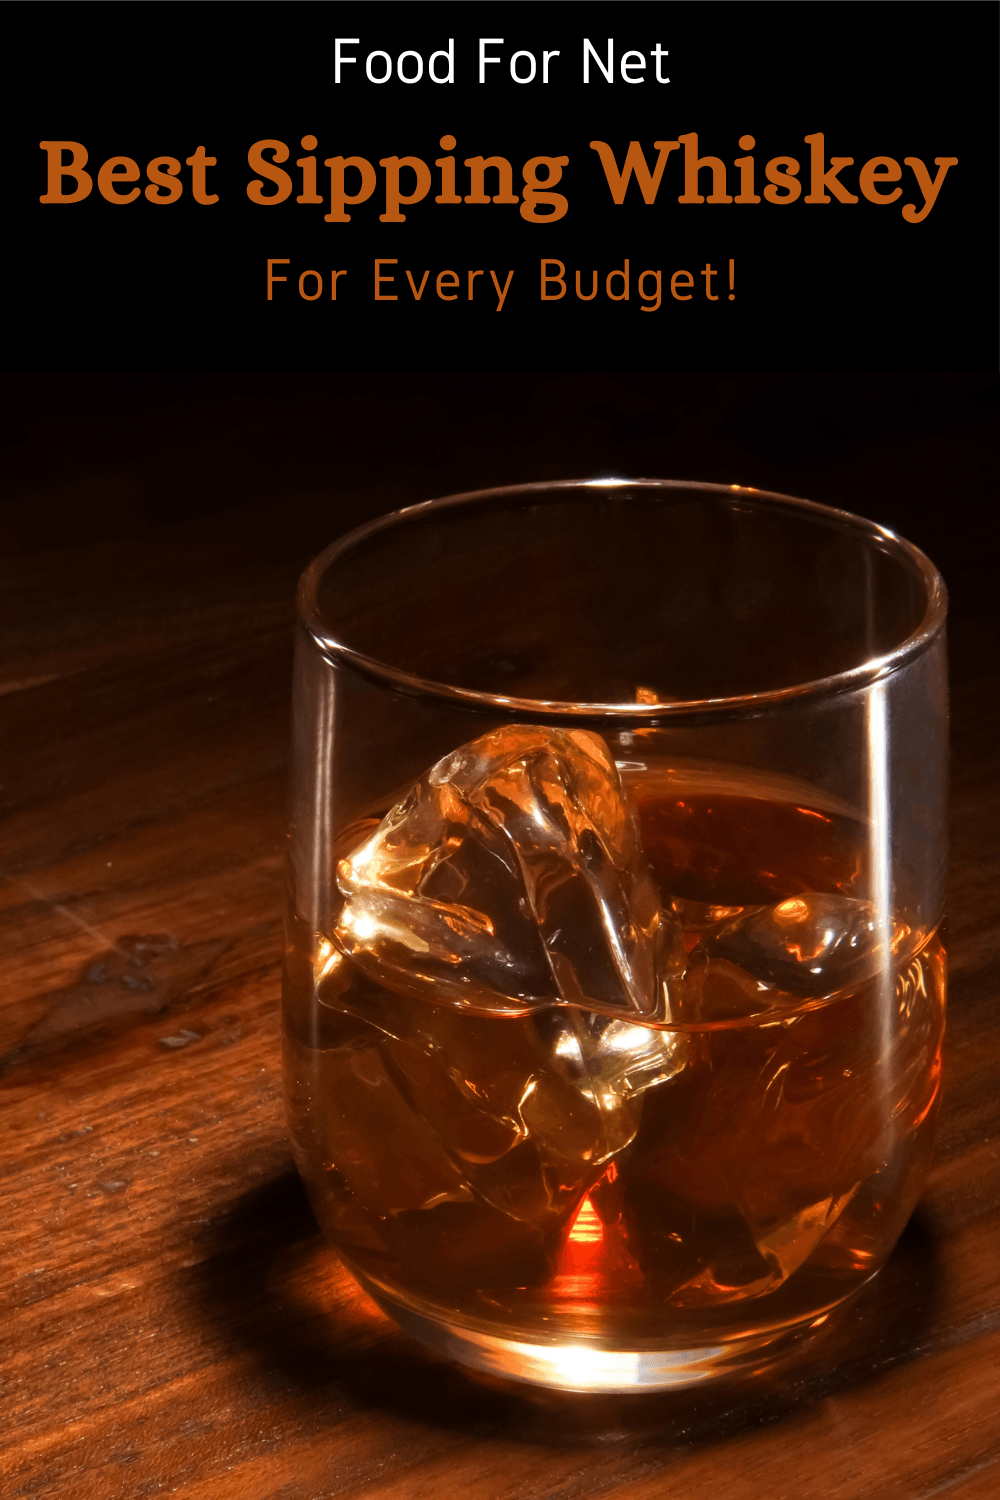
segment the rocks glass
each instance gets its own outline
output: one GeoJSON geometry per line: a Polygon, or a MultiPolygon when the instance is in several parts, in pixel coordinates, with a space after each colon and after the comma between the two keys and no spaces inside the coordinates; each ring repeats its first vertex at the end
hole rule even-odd
{"type": "Polygon", "coordinates": [[[946,722],[943,582],[923,554],[880,526],[838,510],[745,488],[661,481],[596,480],[517,486],[422,504],[357,529],[321,554],[301,580],[295,686],[285,1010],[287,1110],[300,1169],[322,1228],[360,1283],[403,1327],[439,1351],[491,1372],[564,1389],[614,1391],[674,1386],[764,1366],[786,1355],[879,1271],[912,1211],[927,1174],[938,1102],[943,1024],[946,722]]]}

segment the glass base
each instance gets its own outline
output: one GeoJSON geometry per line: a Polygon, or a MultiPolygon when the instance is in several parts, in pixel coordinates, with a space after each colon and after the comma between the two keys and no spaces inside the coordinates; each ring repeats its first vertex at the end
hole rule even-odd
{"type": "MultiPolygon", "coordinates": [[[[829,1311],[797,1322],[699,1347],[608,1349],[589,1342],[567,1340],[547,1343],[511,1338],[440,1319],[395,1300],[363,1277],[358,1277],[367,1292],[403,1330],[439,1354],[495,1376],[568,1392],[609,1394],[685,1388],[721,1378],[747,1377],[770,1371],[798,1354],[827,1322],[829,1311]]],[[[855,1299],[857,1291],[838,1304],[838,1309],[855,1299]]]]}

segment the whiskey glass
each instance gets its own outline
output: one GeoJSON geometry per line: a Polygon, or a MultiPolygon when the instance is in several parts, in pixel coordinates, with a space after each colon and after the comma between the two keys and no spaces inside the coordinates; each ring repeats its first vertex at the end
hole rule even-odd
{"type": "Polygon", "coordinates": [[[926,1182],[938,1106],[945,995],[944,904],[946,768],[945,586],[928,558],[888,529],[840,510],[738,486],[603,478],[516,486],[418,504],[341,537],[301,579],[295,673],[284,1010],[286,1105],[298,1166],[324,1234],[377,1305],[436,1351],[492,1373],[571,1391],[647,1391],[764,1369],[788,1357],[881,1269],[926,1182]]]}

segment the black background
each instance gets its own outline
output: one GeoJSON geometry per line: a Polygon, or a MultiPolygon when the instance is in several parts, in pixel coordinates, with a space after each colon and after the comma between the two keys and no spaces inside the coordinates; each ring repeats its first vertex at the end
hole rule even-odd
{"type": "Polygon", "coordinates": [[[37,627],[24,622],[41,614],[70,651],[101,622],[155,607],[142,603],[161,556],[171,559],[178,612],[201,600],[206,652],[212,653],[213,614],[231,597],[286,600],[289,643],[296,580],[312,556],[347,529],[397,507],[453,492],[519,482],[612,474],[738,483],[802,496],[863,514],[904,534],[931,555],[949,583],[954,675],[986,681],[997,656],[997,413],[1000,379],[989,373],[445,373],[426,380],[407,373],[159,373],[6,375],[0,381],[4,434],[0,451],[0,628],[17,651],[37,627]]]}
{"type": "Polygon", "coordinates": [[[975,3],[927,4],[48,4],[8,3],[4,8],[4,367],[9,370],[219,369],[375,370],[994,369],[996,313],[995,6],[975,3]],[[505,155],[519,172],[530,155],[566,155],[567,216],[551,226],[526,223],[515,206],[436,206],[437,182],[402,224],[381,224],[382,184],[346,225],[324,223],[325,207],[296,204],[301,135],[315,133],[322,193],[325,155],[416,155],[433,164],[442,133],[454,133],[462,193],[465,155],[505,155]],[[624,205],[614,206],[590,140],[607,140],[621,164],[628,142],[671,139],[696,130],[701,152],[734,162],[741,133],[754,134],[759,193],[767,159],[788,154],[802,162],[803,196],[793,205],[679,205],[681,152],[672,153],[656,205],[644,205],[633,183],[624,205]],[[75,206],[44,205],[44,139],[80,140],[89,150],[91,175],[109,155],[187,157],[200,143],[219,160],[208,180],[220,203],[197,205],[188,187],[176,205],[108,204],[97,191],[75,206]],[[907,167],[896,204],[807,205],[809,151],[804,135],[824,131],[827,153],[856,159],[841,177],[856,192],[859,165],[874,155],[958,158],[925,222],[906,224],[899,209],[917,196],[907,167]],[[434,51],[455,37],[456,84],[369,84],[362,61],[371,49],[434,51]],[[580,81],[583,35],[600,51],[667,47],[670,85],[606,83],[593,66],[589,86],[580,81]],[[248,146],[266,137],[287,143],[295,188],[285,203],[263,208],[246,198],[248,146]],[[476,37],[504,37],[492,52],[560,50],[549,84],[515,85],[501,65],[479,86],[476,37]],[[695,272],[695,299],[643,314],[634,281],[644,267],[695,272]],[[571,273],[606,274],[630,259],[632,300],[577,302],[571,273]],[[298,298],[298,272],[347,268],[336,303],[298,298]],[[540,303],[538,265],[543,255],[565,262],[572,290],[562,302],[540,303]],[[471,304],[463,296],[467,269],[516,271],[502,313],[485,275],[471,304]],[[373,302],[374,257],[396,257],[398,303],[373,302]],[[358,36],[357,63],[333,84],[333,37],[358,36]],[[455,269],[464,283],[458,302],[444,303],[433,292],[437,270],[455,269]],[[288,256],[290,280],[266,302],[266,258],[288,256]],[[432,274],[419,305],[402,279],[405,267],[432,274]],[[716,266],[719,302],[706,301],[700,269],[716,266]],[[728,259],[736,261],[736,299],[728,301],[728,259]]]}

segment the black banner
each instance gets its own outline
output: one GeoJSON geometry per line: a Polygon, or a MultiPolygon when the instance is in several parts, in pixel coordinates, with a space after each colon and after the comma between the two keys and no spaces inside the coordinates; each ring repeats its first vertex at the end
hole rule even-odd
{"type": "Polygon", "coordinates": [[[978,4],[150,4],[7,4],[4,13],[4,367],[9,370],[159,369],[494,370],[531,369],[993,369],[996,363],[995,6],[978,4]]]}

